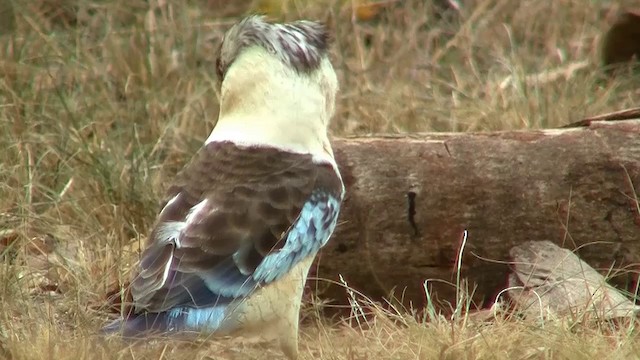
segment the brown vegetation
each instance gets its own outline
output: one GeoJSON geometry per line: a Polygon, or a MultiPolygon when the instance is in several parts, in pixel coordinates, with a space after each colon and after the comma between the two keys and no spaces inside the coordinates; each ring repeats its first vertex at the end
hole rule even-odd
{"type": "MultiPolygon", "coordinates": [[[[481,0],[429,2],[409,0],[390,1],[369,17],[358,19],[356,1],[172,1],[119,0],[99,1],[47,0],[30,1],[2,0],[2,5],[12,3],[15,22],[0,32],[0,146],[0,246],[3,262],[0,271],[0,357],[15,359],[141,358],[242,359],[276,358],[280,353],[236,339],[193,343],[159,342],[140,347],[102,341],[95,333],[106,320],[104,294],[126,278],[154,217],[165,177],[173,175],[199,146],[215,122],[218,107],[212,85],[213,53],[223,31],[241,14],[259,7],[282,19],[308,18],[329,20],[336,35],[333,58],[341,83],[338,110],[332,129],[335,136],[426,131],[464,131],[558,127],[591,115],[632,107],[639,97],[638,77],[630,67],[615,79],[605,77],[598,66],[600,39],[617,7],[579,0],[539,1],[481,0]],[[585,61],[587,65],[550,81],[527,81],[527,76],[585,61]],[[447,7],[448,2],[462,4],[458,9],[447,7]]],[[[633,324],[584,326],[569,320],[539,325],[497,314],[492,324],[475,324],[463,313],[452,320],[438,315],[429,306],[418,319],[408,309],[384,310],[355,294],[354,315],[368,310],[378,315],[339,320],[322,318],[323,299],[306,305],[302,353],[303,359],[560,358],[629,358],[640,350],[633,324]]]]}

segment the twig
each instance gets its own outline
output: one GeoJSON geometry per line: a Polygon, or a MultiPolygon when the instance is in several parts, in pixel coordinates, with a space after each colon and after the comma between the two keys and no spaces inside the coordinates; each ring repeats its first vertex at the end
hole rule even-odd
{"type": "Polygon", "coordinates": [[[585,127],[590,126],[592,122],[597,121],[619,121],[635,119],[640,119],[640,107],[636,107],[603,114],[585,118],[581,120],[561,127],[562,128],[585,127]]]}

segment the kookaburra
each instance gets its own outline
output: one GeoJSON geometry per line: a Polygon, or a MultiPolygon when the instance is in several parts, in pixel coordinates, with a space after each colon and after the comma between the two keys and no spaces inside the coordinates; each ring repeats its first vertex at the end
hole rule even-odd
{"type": "Polygon", "coordinates": [[[220,108],[218,121],[204,144],[190,161],[178,174],[168,191],[164,205],[158,215],[132,282],[133,312],[105,327],[106,332],[121,332],[124,337],[139,337],[151,333],[201,332],[225,335],[244,334],[275,335],[287,357],[296,358],[298,353],[298,319],[302,292],[309,268],[319,249],[326,244],[335,228],[344,192],[344,188],[327,134],[327,129],[333,114],[338,82],[328,57],[329,35],[324,26],[316,22],[300,21],[284,24],[269,24],[261,17],[253,16],[244,19],[230,28],[224,36],[216,62],[216,71],[219,82],[220,108]]]}

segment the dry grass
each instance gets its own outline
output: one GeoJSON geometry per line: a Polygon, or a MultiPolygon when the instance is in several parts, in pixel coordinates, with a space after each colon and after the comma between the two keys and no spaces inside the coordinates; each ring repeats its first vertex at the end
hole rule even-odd
{"type": "MultiPolygon", "coordinates": [[[[104,303],[104,293],[126,276],[155,214],[163,177],[174,174],[200,144],[216,120],[217,106],[212,83],[213,53],[220,36],[238,14],[258,5],[283,14],[282,18],[330,19],[336,34],[333,59],[342,87],[333,133],[339,135],[379,132],[460,131],[556,127],[592,114],[630,107],[640,95],[634,73],[616,80],[606,80],[598,67],[599,41],[615,8],[581,0],[535,1],[488,0],[466,1],[462,10],[442,14],[438,7],[414,0],[396,1],[376,20],[361,23],[351,18],[351,2],[332,0],[314,2],[290,1],[281,7],[267,1],[241,1],[221,8],[222,0],[174,1],[115,0],[101,1],[43,0],[26,2],[13,0],[16,16],[15,33],[0,36],[0,143],[3,160],[0,164],[0,249],[3,259],[0,269],[0,357],[19,359],[167,358],[171,359],[270,358],[280,355],[269,348],[232,341],[188,343],[159,343],[131,347],[101,340],[96,334],[107,315],[91,306],[104,303]],[[590,64],[570,77],[544,83],[527,81],[525,76],[583,61],[590,64]]],[[[312,314],[301,345],[303,359],[442,359],[633,358],[640,352],[633,325],[617,329],[560,323],[543,326],[500,318],[490,325],[472,325],[467,319],[418,321],[401,312],[381,315],[367,324],[367,329],[331,324],[312,314]]]]}

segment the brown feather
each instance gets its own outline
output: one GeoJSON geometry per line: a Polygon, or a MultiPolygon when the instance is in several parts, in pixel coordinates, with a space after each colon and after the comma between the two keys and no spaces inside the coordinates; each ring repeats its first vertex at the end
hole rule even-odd
{"type": "Polygon", "coordinates": [[[219,266],[228,266],[232,255],[236,266],[242,274],[251,274],[268,254],[281,248],[284,244],[283,236],[298,216],[302,207],[314,189],[322,188],[339,197],[342,190],[341,180],[330,165],[314,163],[311,155],[290,153],[273,148],[240,147],[230,142],[212,142],[203,147],[177,176],[167,195],[164,208],[160,213],[150,237],[150,241],[142,255],[141,271],[132,284],[132,292],[138,310],[161,311],[194,300],[190,292],[191,286],[202,285],[197,273],[205,271],[224,271],[219,266]],[[168,222],[184,222],[188,215],[191,221],[182,227],[176,245],[161,238],[163,226],[168,222]],[[164,279],[166,266],[169,261],[171,269],[170,279],[164,279]],[[199,210],[189,215],[194,206],[199,210]]]}

